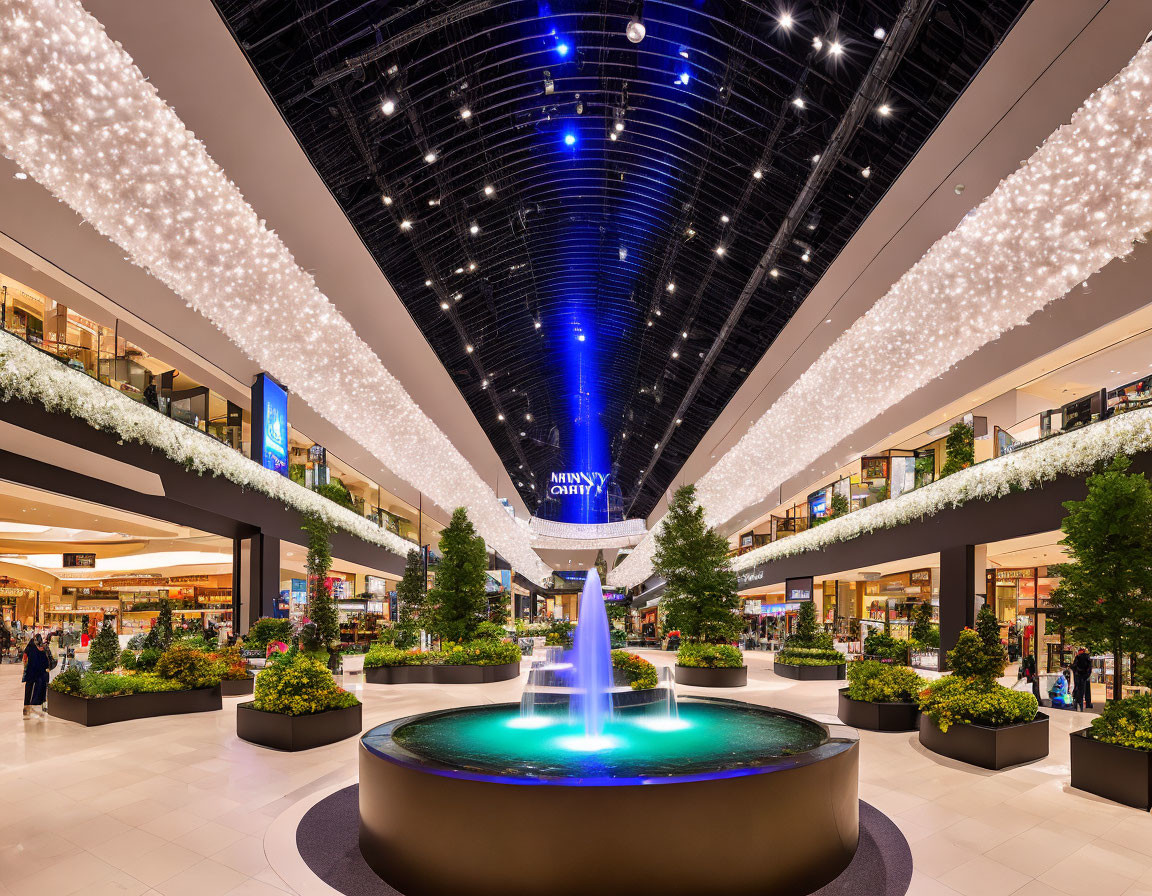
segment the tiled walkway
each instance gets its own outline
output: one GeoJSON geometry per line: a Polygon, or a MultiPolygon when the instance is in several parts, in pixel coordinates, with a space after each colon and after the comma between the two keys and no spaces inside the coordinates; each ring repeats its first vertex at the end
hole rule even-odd
{"type": "MultiPolygon", "coordinates": [[[[143,720],[88,729],[52,718],[22,721],[18,667],[0,666],[0,895],[3,896],[158,894],[165,896],[275,896],[289,890],[267,863],[263,839],[271,820],[301,799],[356,776],[356,739],[300,754],[280,754],[242,742],[235,737],[235,699],[226,699],[224,712],[143,720]]],[[[911,893],[920,896],[1152,896],[1152,816],[1068,788],[1068,732],[1087,724],[1086,715],[1053,713],[1051,755],[1040,763],[996,773],[972,768],[924,751],[913,734],[861,733],[861,797],[893,817],[910,841],[916,868],[911,893]]],[[[365,727],[410,713],[458,705],[518,700],[520,681],[478,686],[352,686],[365,702],[365,727]]],[[[749,687],[722,695],[808,713],[835,713],[836,682],[797,683],[773,676],[767,655],[751,654],[749,687]]],[[[672,654],[645,652],[656,663],[670,663],[672,654]]]]}

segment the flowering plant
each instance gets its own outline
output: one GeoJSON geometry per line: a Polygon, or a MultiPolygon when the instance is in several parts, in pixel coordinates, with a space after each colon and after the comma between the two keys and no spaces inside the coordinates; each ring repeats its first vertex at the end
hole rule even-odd
{"type": "Polygon", "coordinates": [[[647,660],[635,654],[621,650],[613,650],[611,654],[613,669],[620,673],[633,690],[643,690],[655,688],[658,680],[655,666],[647,660]]]}

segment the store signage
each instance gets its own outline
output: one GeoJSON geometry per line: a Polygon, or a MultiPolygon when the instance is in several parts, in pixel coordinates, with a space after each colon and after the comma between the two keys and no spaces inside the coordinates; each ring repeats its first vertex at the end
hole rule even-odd
{"type": "Polygon", "coordinates": [[[749,615],[761,615],[761,600],[745,600],[745,613],[749,615]]]}
{"type": "Polygon", "coordinates": [[[95,568],[96,564],[96,555],[93,553],[63,553],[63,568],[95,568]]]}
{"type": "Polygon", "coordinates": [[[813,577],[786,578],[785,589],[786,600],[790,602],[795,602],[812,601],[813,597],[813,577]]]}
{"type": "Polygon", "coordinates": [[[265,373],[260,373],[252,389],[253,420],[252,425],[252,457],[265,467],[288,477],[288,437],[287,390],[265,373]]]}
{"type": "Polygon", "coordinates": [[[608,475],[596,472],[563,472],[553,471],[550,478],[549,493],[552,497],[569,496],[586,496],[594,493],[599,494],[607,484],[608,475]]]}
{"type": "Polygon", "coordinates": [[[623,603],[631,601],[626,593],[610,591],[605,591],[603,594],[603,599],[605,603],[623,603]]]}
{"type": "Polygon", "coordinates": [[[929,570],[920,570],[918,571],[914,571],[910,573],[910,581],[913,583],[922,582],[930,582],[931,577],[929,570]]]}
{"type": "Polygon", "coordinates": [[[1024,568],[1022,569],[997,569],[995,575],[998,580],[1012,580],[1033,578],[1036,574],[1035,568],[1024,568]]]}
{"type": "Polygon", "coordinates": [[[764,572],[763,568],[755,565],[752,569],[737,573],[737,583],[738,589],[743,588],[747,588],[759,583],[764,576],[764,572]]]}

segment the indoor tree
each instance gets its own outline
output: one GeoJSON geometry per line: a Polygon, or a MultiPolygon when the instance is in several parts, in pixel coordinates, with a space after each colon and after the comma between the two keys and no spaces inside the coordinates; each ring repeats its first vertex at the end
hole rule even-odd
{"type": "Polygon", "coordinates": [[[945,443],[946,458],[940,473],[941,478],[971,466],[974,462],[974,431],[973,427],[963,422],[957,422],[950,427],[945,443]]]}
{"type": "Polygon", "coordinates": [[[479,624],[487,618],[488,604],[485,586],[487,575],[488,557],[484,539],[478,535],[463,507],[456,509],[448,526],[441,532],[440,543],[441,559],[437,567],[435,583],[426,598],[432,625],[425,625],[443,640],[458,642],[470,640],[479,624]]]}
{"type": "Polygon", "coordinates": [[[1152,488],[1143,474],[1128,474],[1129,458],[1117,455],[1107,467],[1087,478],[1088,491],[1084,500],[1063,503],[1068,512],[1061,525],[1069,561],[1048,568],[1062,580],[1052,594],[1052,605],[1060,612],[1064,628],[1073,641],[1079,642],[1094,652],[1111,652],[1114,664],[1113,699],[1121,699],[1123,657],[1152,654],[1152,488]]]}
{"type": "Polygon", "coordinates": [[[925,600],[917,605],[913,615],[913,622],[910,633],[910,638],[922,646],[939,646],[938,630],[932,621],[932,607],[929,600],[925,600]]]}
{"type": "Polygon", "coordinates": [[[165,650],[171,645],[174,637],[174,629],[172,607],[170,599],[166,598],[160,598],[157,620],[145,637],[145,646],[165,650]]]}
{"type": "Polygon", "coordinates": [[[418,644],[420,624],[417,620],[421,615],[425,597],[425,578],[422,559],[419,551],[414,549],[407,552],[404,574],[397,587],[396,598],[398,604],[397,621],[394,644],[398,649],[409,650],[418,644]]]}
{"type": "Polygon", "coordinates": [[[114,668],[117,664],[120,654],[119,640],[109,618],[105,618],[97,634],[90,647],[88,658],[91,668],[100,671],[108,671],[114,668]]]}
{"type": "Polygon", "coordinates": [[[661,602],[667,630],[679,630],[685,640],[718,643],[731,641],[738,636],[743,626],[738,610],[740,600],[737,591],[737,579],[728,561],[729,543],[721,534],[705,524],[703,508],[696,502],[694,485],[685,485],[674,493],[661,529],[655,538],[654,572],[666,580],[665,592],[661,602]]]}
{"type": "Polygon", "coordinates": [[[339,637],[338,613],[332,596],[328,576],[332,563],[330,538],[334,527],[318,515],[309,514],[304,516],[303,530],[308,534],[307,545],[306,570],[308,582],[308,601],[307,610],[309,619],[315,626],[319,643],[314,645],[314,649],[331,649],[339,637]]]}

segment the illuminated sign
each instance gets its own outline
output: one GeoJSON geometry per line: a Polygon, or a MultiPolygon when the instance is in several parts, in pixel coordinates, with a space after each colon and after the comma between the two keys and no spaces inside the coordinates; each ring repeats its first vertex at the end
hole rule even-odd
{"type": "Polygon", "coordinates": [[[813,577],[786,578],[785,589],[785,594],[787,602],[799,602],[812,601],[813,597],[813,577]]]}
{"type": "Polygon", "coordinates": [[[65,568],[95,568],[96,564],[96,555],[93,553],[64,553],[62,556],[63,560],[62,565],[65,568]]]}
{"type": "Polygon", "coordinates": [[[289,476],[288,461],[288,438],[287,391],[266,373],[260,373],[252,389],[253,420],[252,425],[252,457],[265,467],[285,476],[289,476]]]}
{"type": "Polygon", "coordinates": [[[553,472],[550,477],[549,494],[554,497],[567,496],[587,496],[593,494],[600,494],[605,488],[608,478],[606,474],[594,472],[553,472]]]}

